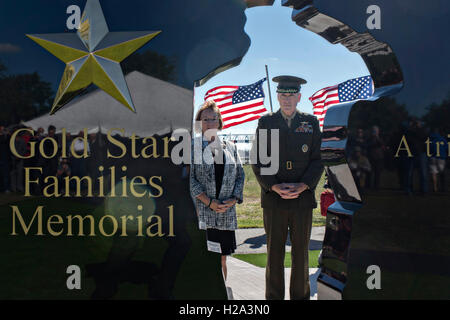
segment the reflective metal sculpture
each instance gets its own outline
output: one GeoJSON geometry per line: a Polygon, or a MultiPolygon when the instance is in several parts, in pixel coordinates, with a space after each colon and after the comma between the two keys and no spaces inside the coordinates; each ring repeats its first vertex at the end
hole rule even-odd
{"type": "MultiPolygon", "coordinates": [[[[328,110],[324,121],[324,128],[321,149],[323,163],[325,167],[329,183],[335,194],[336,202],[328,208],[325,237],[324,237],[317,288],[319,299],[342,299],[344,290],[348,280],[348,271],[349,253],[354,213],[361,208],[363,202],[347,162],[345,154],[348,135],[348,120],[350,112],[356,102],[349,102],[328,110]]],[[[293,8],[292,19],[297,25],[321,36],[331,43],[336,44],[340,43],[350,51],[358,53],[367,65],[375,85],[375,93],[371,99],[375,100],[380,97],[398,92],[403,87],[403,76],[395,54],[388,44],[378,41],[368,33],[360,34],[344,23],[322,13],[314,6],[312,0],[282,0],[282,5],[293,8]]]]}
{"type": "Polygon", "coordinates": [[[136,111],[120,65],[122,61],[160,33],[162,31],[120,32],[109,32],[100,4],[98,0],[87,0],[86,6],[83,12],[78,32],[73,33],[26,35],[61,60],[67,64],[50,113],[53,114],[61,108],[90,85],[94,84],[134,112],[136,111]]]}

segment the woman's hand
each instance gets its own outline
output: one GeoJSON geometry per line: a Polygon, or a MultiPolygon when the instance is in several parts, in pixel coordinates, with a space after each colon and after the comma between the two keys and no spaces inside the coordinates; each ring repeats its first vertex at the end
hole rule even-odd
{"type": "Polygon", "coordinates": [[[215,200],[212,200],[210,207],[212,210],[218,213],[225,213],[229,206],[228,206],[225,204],[221,204],[218,200],[214,199],[215,200]]]}
{"type": "Polygon", "coordinates": [[[227,209],[235,205],[237,201],[238,200],[234,197],[223,201],[223,203],[226,207],[227,209]]]}
{"type": "Polygon", "coordinates": [[[222,203],[222,204],[217,200],[213,200],[213,201],[209,207],[218,213],[224,213],[231,207],[235,205],[237,201],[236,198],[229,198],[231,199],[224,200],[222,203]]]}

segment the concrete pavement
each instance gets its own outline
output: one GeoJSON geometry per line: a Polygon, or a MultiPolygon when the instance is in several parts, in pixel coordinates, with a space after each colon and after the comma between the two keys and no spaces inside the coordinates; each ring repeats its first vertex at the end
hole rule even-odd
{"type": "MultiPolygon", "coordinates": [[[[226,283],[229,300],[265,300],[265,268],[258,267],[238,259],[231,257],[227,257],[228,278],[226,283]]],[[[237,247],[236,254],[266,253],[267,248],[266,243],[266,236],[263,228],[255,228],[253,229],[240,229],[236,230],[236,235],[237,247]]],[[[322,244],[325,231],[325,227],[313,227],[311,233],[310,250],[321,250],[322,244]]],[[[319,269],[315,268],[310,268],[310,278],[311,300],[317,300],[317,278],[319,274],[319,269]]],[[[289,290],[290,268],[285,268],[285,299],[289,299],[289,290]]],[[[290,252],[291,248],[289,239],[286,244],[286,252],[290,252]]]]}
{"type": "MultiPolygon", "coordinates": [[[[265,300],[265,268],[261,268],[232,257],[227,257],[228,277],[226,284],[228,295],[230,300],[265,300]]],[[[319,274],[318,268],[309,268],[310,278],[310,300],[317,300],[317,278],[319,274]]],[[[289,290],[290,268],[285,268],[285,299],[289,299],[289,290]]]]}
{"type": "MultiPolygon", "coordinates": [[[[252,228],[250,229],[236,229],[236,236],[237,248],[235,253],[239,254],[256,253],[267,253],[267,241],[265,233],[263,228],[252,228]]],[[[311,233],[310,243],[309,250],[321,250],[325,231],[325,227],[313,227],[311,233]]],[[[288,239],[286,245],[286,252],[291,252],[291,245],[288,234],[288,239]]]]}

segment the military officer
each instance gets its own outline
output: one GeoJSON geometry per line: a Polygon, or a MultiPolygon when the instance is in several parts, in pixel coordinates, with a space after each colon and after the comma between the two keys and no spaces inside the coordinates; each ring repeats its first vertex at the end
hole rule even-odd
{"type": "Polygon", "coordinates": [[[280,110],[274,113],[267,114],[259,119],[254,148],[262,146],[263,141],[258,139],[260,130],[267,129],[268,135],[267,144],[269,152],[279,152],[279,168],[277,173],[273,175],[262,175],[260,170],[263,165],[258,161],[251,166],[261,187],[261,205],[263,209],[264,225],[267,238],[266,299],[284,299],[285,288],[284,279],[284,267],[285,247],[288,231],[290,235],[292,264],[290,283],[290,296],[291,300],[309,299],[310,292],[309,283],[308,250],[312,221],[312,210],[316,205],[314,190],[323,172],[320,150],[321,142],[321,134],[318,121],[314,116],[298,111],[297,106],[301,98],[300,87],[307,82],[303,79],[291,76],[280,76],[272,79],[278,83],[277,92],[280,110]],[[270,137],[271,129],[279,129],[279,136],[278,147],[270,144],[270,137]]]}

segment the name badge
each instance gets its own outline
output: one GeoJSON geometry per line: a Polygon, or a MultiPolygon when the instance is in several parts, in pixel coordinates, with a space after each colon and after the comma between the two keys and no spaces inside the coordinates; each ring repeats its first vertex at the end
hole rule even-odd
{"type": "Polygon", "coordinates": [[[221,248],[221,247],[220,243],[207,240],[207,245],[208,251],[219,253],[222,253],[221,248]]]}

